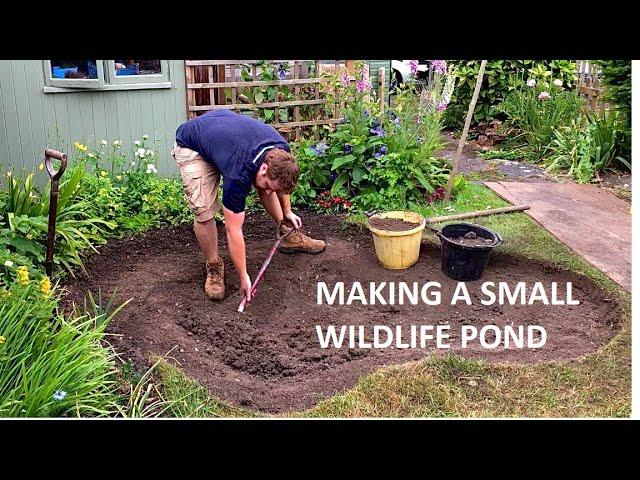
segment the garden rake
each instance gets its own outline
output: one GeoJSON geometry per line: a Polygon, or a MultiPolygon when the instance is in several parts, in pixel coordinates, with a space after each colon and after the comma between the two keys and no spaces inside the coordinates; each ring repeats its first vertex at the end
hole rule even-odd
{"type": "MultiPolygon", "coordinates": [[[[280,225],[278,225],[278,233],[276,241],[270,251],[267,257],[263,263],[256,277],[251,289],[251,293],[252,299],[255,294],[259,285],[263,278],[264,274],[281,242],[291,234],[296,229],[292,228],[287,232],[282,234],[280,232],[280,225]]],[[[238,312],[243,313],[246,305],[246,297],[243,298],[238,308],[238,312]]]]}
{"type": "Polygon", "coordinates": [[[47,247],[45,265],[46,273],[51,279],[53,271],[53,259],[55,247],[55,241],[58,197],[58,192],[59,180],[65,171],[67,164],[67,154],[51,149],[45,149],[45,165],[51,180],[51,187],[49,205],[49,212],[47,242],[47,247]],[[61,163],[59,169],[56,171],[53,166],[52,159],[58,159],[61,163]]]}

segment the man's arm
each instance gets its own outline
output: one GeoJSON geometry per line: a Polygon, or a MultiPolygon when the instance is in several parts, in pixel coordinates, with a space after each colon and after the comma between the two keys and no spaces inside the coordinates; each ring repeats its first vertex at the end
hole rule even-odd
{"type": "Polygon", "coordinates": [[[245,212],[235,213],[223,206],[223,211],[225,219],[225,226],[230,254],[234,265],[239,275],[241,283],[241,290],[249,303],[251,300],[251,280],[247,272],[246,265],[246,260],[245,245],[242,228],[245,217],[245,212]]]}
{"type": "Polygon", "coordinates": [[[294,228],[298,229],[301,227],[302,223],[301,219],[295,214],[291,211],[290,195],[280,192],[276,192],[282,209],[284,218],[288,220],[293,224],[294,228]]]}

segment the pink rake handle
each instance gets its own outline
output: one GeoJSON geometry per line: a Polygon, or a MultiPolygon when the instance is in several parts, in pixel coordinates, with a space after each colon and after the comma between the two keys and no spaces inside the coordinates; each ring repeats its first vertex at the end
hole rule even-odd
{"type": "MultiPolygon", "coordinates": [[[[264,274],[272,259],[277,249],[283,240],[295,230],[293,228],[286,233],[278,236],[276,241],[262,265],[256,277],[251,289],[251,293],[252,299],[255,294],[259,285],[264,277],[264,274]]],[[[242,313],[246,305],[246,297],[243,296],[242,300],[238,308],[238,312],[242,313]]]]}

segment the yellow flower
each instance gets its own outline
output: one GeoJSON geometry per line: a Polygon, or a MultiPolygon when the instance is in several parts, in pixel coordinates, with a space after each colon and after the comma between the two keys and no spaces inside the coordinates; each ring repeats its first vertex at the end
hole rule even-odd
{"type": "Polygon", "coordinates": [[[106,177],[108,176],[108,172],[103,170],[101,171],[100,172],[100,176],[102,177],[106,177]]]}
{"type": "Polygon", "coordinates": [[[38,169],[41,171],[43,171],[44,167],[44,163],[43,162],[39,164],[38,169]]]}
{"type": "Polygon", "coordinates": [[[0,337],[0,345],[4,344],[6,340],[5,337],[4,338],[1,334],[0,337]]]}
{"type": "Polygon", "coordinates": [[[11,291],[7,290],[5,291],[1,291],[0,294],[0,298],[7,298],[11,296],[11,291]]]}
{"type": "Polygon", "coordinates": [[[49,277],[45,275],[40,281],[40,289],[43,294],[47,297],[50,295],[51,291],[51,283],[49,277]]]}
{"type": "Polygon", "coordinates": [[[88,147],[85,145],[78,142],[75,142],[74,145],[79,151],[83,152],[87,151],[88,147]]]}
{"type": "Polygon", "coordinates": [[[122,180],[122,176],[121,175],[117,175],[116,178],[119,182],[120,181],[122,180]]]}
{"type": "Polygon", "coordinates": [[[27,267],[25,266],[21,266],[17,268],[18,282],[19,284],[24,286],[29,284],[29,272],[27,267]]]}

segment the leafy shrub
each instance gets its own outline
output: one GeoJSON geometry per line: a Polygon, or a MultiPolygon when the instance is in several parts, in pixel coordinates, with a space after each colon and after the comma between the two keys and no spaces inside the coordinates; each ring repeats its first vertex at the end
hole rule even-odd
{"type": "Polygon", "coordinates": [[[550,150],[550,145],[554,138],[554,129],[569,125],[580,116],[583,102],[576,92],[564,90],[564,83],[559,79],[553,79],[537,81],[530,79],[526,85],[522,85],[508,94],[503,102],[496,109],[505,114],[509,123],[520,131],[519,135],[513,138],[510,143],[526,143],[528,158],[536,162],[547,156],[550,150]]]}
{"type": "Polygon", "coordinates": [[[331,197],[343,199],[361,209],[403,208],[414,202],[419,202],[446,182],[448,176],[444,160],[435,158],[435,153],[441,148],[442,110],[442,82],[438,83],[438,87],[422,96],[418,94],[412,81],[398,92],[395,106],[382,114],[380,106],[362,72],[355,83],[346,76],[336,74],[330,77],[328,93],[329,104],[340,104],[343,119],[330,134],[326,142],[303,142],[296,152],[301,168],[300,191],[294,195],[294,201],[331,209],[338,208],[336,203],[324,198],[318,198],[319,192],[329,191],[331,197]],[[327,208],[320,201],[331,204],[327,208]]]}
{"type": "MultiPolygon", "coordinates": [[[[500,117],[500,113],[496,108],[507,96],[512,91],[518,88],[520,84],[530,78],[538,81],[548,79],[560,79],[567,89],[575,85],[576,75],[576,62],[568,60],[494,60],[487,63],[483,81],[474,113],[473,122],[488,121],[500,117]]],[[[453,74],[457,79],[457,83],[444,117],[445,125],[450,128],[462,129],[467,110],[474,90],[481,61],[466,61],[455,60],[449,62],[453,67],[453,74]]]]}
{"type": "Polygon", "coordinates": [[[619,113],[614,111],[600,115],[596,114],[586,114],[584,122],[580,123],[574,120],[571,125],[558,128],[555,133],[555,138],[550,147],[552,153],[549,159],[549,170],[565,170],[580,183],[587,183],[601,172],[606,170],[618,164],[630,169],[630,162],[622,156],[620,137],[624,135],[626,130],[624,123],[619,113]]]}
{"type": "Polygon", "coordinates": [[[100,326],[96,326],[96,319],[88,317],[66,318],[61,315],[51,316],[57,304],[54,292],[42,280],[38,282],[23,277],[12,284],[10,289],[0,293],[3,297],[0,307],[0,417],[32,417],[74,415],[83,416],[97,416],[106,415],[115,408],[114,363],[115,354],[100,344],[106,322],[100,326]]]}

